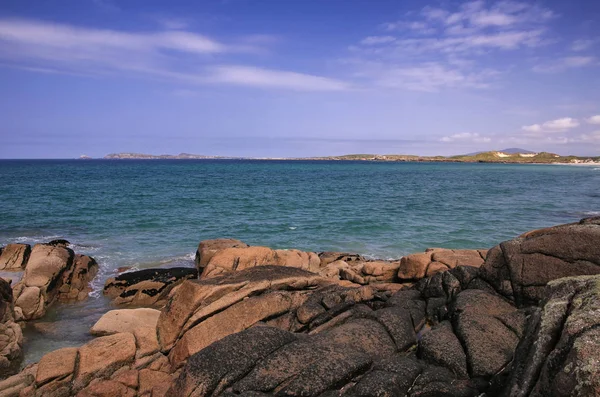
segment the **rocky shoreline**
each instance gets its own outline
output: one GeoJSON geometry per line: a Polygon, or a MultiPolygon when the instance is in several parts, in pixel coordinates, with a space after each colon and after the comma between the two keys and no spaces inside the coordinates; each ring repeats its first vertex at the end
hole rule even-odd
{"type": "Polygon", "coordinates": [[[121,274],[105,282],[104,293],[116,307],[102,316],[89,332],[96,337],[82,346],[56,350],[43,356],[39,362],[20,369],[24,342],[20,327],[33,319],[42,318],[51,305],[86,299],[99,266],[93,258],[74,253],[64,239],[33,246],[12,243],[0,249],[0,267],[3,277],[10,272],[10,280],[0,280],[0,396],[325,396],[600,396],[600,216],[576,223],[535,230],[486,250],[431,249],[392,261],[370,260],[353,253],[282,250],[252,246],[233,239],[204,240],[198,246],[194,268],[149,269],[121,274]]]}

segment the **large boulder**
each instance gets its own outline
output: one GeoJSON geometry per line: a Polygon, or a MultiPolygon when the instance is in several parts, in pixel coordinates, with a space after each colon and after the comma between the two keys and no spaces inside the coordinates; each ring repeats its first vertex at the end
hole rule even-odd
{"type": "Polygon", "coordinates": [[[198,270],[194,268],[178,267],[165,269],[147,269],[124,273],[113,278],[109,278],[105,283],[103,293],[107,296],[112,299],[114,304],[131,304],[143,306],[159,305],[163,303],[171,290],[185,280],[190,279],[194,279],[198,277],[198,270]]]}
{"type": "Polygon", "coordinates": [[[487,250],[474,250],[454,249],[432,248],[422,253],[417,253],[405,256],[401,259],[398,272],[398,279],[402,282],[415,281],[460,266],[481,267],[487,254],[487,250]]]}
{"type": "Polygon", "coordinates": [[[17,316],[17,320],[27,320],[38,319],[44,315],[49,305],[57,300],[66,301],[76,301],[86,299],[91,289],[89,284],[95,276],[98,270],[98,266],[93,258],[83,255],[77,255],[63,244],[37,244],[33,247],[22,278],[13,288],[17,316]]]}
{"type": "Polygon", "coordinates": [[[15,323],[13,303],[13,296],[12,291],[8,283],[0,278],[0,378],[16,373],[21,362],[22,356],[22,351],[21,347],[23,342],[21,327],[15,323]]]}
{"type": "Polygon", "coordinates": [[[517,305],[522,306],[536,304],[543,298],[546,284],[550,281],[569,276],[600,274],[600,217],[584,219],[577,223],[562,225],[528,232],[515,239],[504,242],[489,251],[485,263],[481,268],[481,277],[490,283],[498,292],[515,301],[517,305]]]}
{"type": "Polygon", "coordinates": [[[269,266],[267,265],[294,267],[314,272],[318,272],[321,262],[317,254],[310,252],[305,252],[293,249],[287,250],[276,250],[266,247],[253,246],[242,248],[226,248],[217,252],[212,256],[201,275],[202,279],[210,278],[219,275],[258,266],[269,266]]]}
{"type": "Polygon", "coordinates": [[[27,244],[9,244],[4,247],[0,247],[0,270],[23,270],[28,260],[29,256],[31,252],[31,247],[27,244]]]}
{"type": "Polygon", "coordinates": [[[227,248],[244,248],[249,247],[247,244],[239,240],[226,238],[219,238],[221,239],[204,240],[199,243],[195,256],[195,263],[200,273],[201,273],[215,253],[227,248]]]}

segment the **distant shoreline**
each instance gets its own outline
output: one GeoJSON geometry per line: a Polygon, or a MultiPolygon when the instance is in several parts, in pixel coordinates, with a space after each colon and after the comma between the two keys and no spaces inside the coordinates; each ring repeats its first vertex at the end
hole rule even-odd
{"type": "MultiPolygon", "coordinates": [[[[523,153],[506,153],[499,151],[492,151],[466,155],[452,156],[448,157],[444,156],[389,155],[365,154],[355,154],[336,156],[302,157],[237,157],[197,155],[184,153],[177,155],[156,155],[133,153],[123,153],[109,154],[101,159],[106,160],[251,160],[274,161],[356,161],[379,162],[429,162],[452,163],[486,163],[509,164],[543,164],[600,166],[600,157],[568,156],[562,156],[557,154],[544,152],[536,153],[531,152],[523,153]]],[[[81,160],[91,160],[92,158],[82,155],[81,160]]]]}

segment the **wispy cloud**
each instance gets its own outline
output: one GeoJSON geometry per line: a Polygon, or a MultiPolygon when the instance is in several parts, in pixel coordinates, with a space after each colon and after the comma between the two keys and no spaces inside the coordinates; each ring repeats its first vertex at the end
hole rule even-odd
{"type": "Polygon", "coordinates": [[[455,143],[466,143],[470,142],[475,143],[487,143],[491,142],[491,137],[483,136],[478,133],[471,133],[465,132],[443,137],[439,140],[442,142],[449,143],[457,142],[455,143]]]}
{"type": "Polygon", "coordinates": [[[349,89],[350,85],[342,81],[316,76],[286,71],[269,70],[260,68],[244,66],[220,66],[214,68],[209,81],[216,83],[222,83],[261,87],[285,88],[300,91],[336,91],[349,89]]]}
{"type": "Polygon", "coordinates": [[[262,40],[248,40],[244,38],[237,42],[226,43],[197,33],[180,30],[164,30],[148,32],[134,32],[82,27],[34,20],[0,19],[0,59],[27,70],[51,71],[76,74],[99,75],[125,73],[195,84],[206,84],[225,83],[259,87],[301,90],[322,90],[326,91],[346,89],[349,85],[338,80],[295,72],[275,70],[253,66],[226,66],[220,57],[230,56],[238,53],[251,54],[259,50],[255,43],[262,40]]]}
{"type": "Polygon", "coordinates": [[[595,43],[595,41],[590,39],[578,39],[573,42],[571,46],[571,50],[576,52],[580,51],[584,51],[590,49],[595,43]]]}
{"type": "Polygon", "coordinates": [[[366,76],[370,73],[376,83],[384,86],[423,91],[437,91],[448,88],[487,88],[493,86],[496,78],[502,73],[489,60],[491,54],[510,51],[533,50],[549,43],[547,23],[558,16],[552,11],[529,2],[508,1],[488,2],[478,0],[467,2],[453,8],[424,7],[418,14],[410,14],[410,19],[388,22],[380,26],[387,34],[366,37],[350,48],[354,64],[364,66],[358,73],[366,76]],[[378,65],[375,71],[372,65],[378,65]]]}
{"type": "Polygon", "coordinates": [[[568,69],[580,68],[593,65],[597,63],[596,58],[591,56],[571,56],[548,61],[537,65],[533,67],[533,71],[541,73],[556,73],[564,71],[568,69]]]}

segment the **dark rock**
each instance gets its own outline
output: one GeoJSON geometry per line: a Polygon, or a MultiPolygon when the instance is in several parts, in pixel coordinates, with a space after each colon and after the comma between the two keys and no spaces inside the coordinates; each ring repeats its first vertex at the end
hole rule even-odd
{"type": "Polygon", "coordinates": [[[506,396],[571,396],[576,395],[591,396],[600,394],[600,332],[600,292],[600,276],[581,276],[554,281],[548,284],[547,294],[542,311],[533,311],[529,323],[529,328],[519,345],[509,385],[506,391],[506,396]]]}
{"type": "Polygon", "coordinates": [[[67,248],[71,243],[65,239],[54,239],[56,240],[52,240],[46,244],[51,246],[67,248]]]}
{"type": "Polygon", "coordinates": [[[419,343],[419,357],[436,365],[445,367],[451,370],[458,378],[463,379],[468,378],[466,356],[462,346],[459,340],[453,331],[450,321],[444,321],[435,326],[429,332],[424,333],[419,343]]]}
{"type": "Polygon", "coordinates": [[[508,364],[512,359],[525,323],[525,315],[501,298],[478,290],[466,290],[459,294],[450,309],[454,331],[464,347],[467,357],[467,366],[472,377],[492,377],[508,364]],[[504,323],[510,316],[520,317],[522,321],[512,321],[511,328],[504,323]]]}
{"type": "Polygon", "coordinates": [[[111,298],[115,304],[123,304],[152,305],[166,298],[172,288],[187,279],[193,279],[198,277],[198,270],[194,268],[178,267],[166,269],[146,269],[132,272],[124,273],[118,276],[107,280],[104,287],[104,294],[111,298]]]}
{"type": "Polygon", "coordinates": [[[519,306],[536,304],[544,297],[544,286],[550,281],[564,277],[583,275],[600,274],[600,252],[598,246],[600,239],[600,225],[594,218],[577,223],[557,226],[528,232],[515,239],[504,242],[490,251],[484,265],[480,268],[481,277],[491,284],[499,292],[506,296],[511,296],[519,306]]]}
{"type": "Polygon", "coordinates": [[[376,319],[384,326],[396,345],[397,351],[403,351],[416,344],[416,335],[410,311],[404,308],[397,306],[377,310],[374,315],[376,319]]]}
{"type": "Polygon", "coordinates": [[[217,395],[231,385],[255,366],[257,362],[276,351],[280,351],[282,347],[297,339],[294,334],[271,327],[253,327],[239,333],[228,336],[213,344],[190,357],[178,378],[168,391],[167,396],[186,396],[193,395],[199,397],[217,395]]]}

